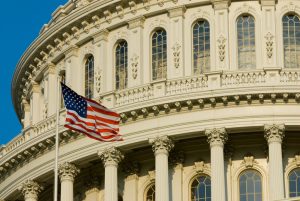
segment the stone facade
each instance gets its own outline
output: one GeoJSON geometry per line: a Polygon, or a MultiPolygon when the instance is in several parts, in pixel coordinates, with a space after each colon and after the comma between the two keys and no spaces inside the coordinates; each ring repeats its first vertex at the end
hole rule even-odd
{"type": "Polygon", "coordinates": [[[292,172],[300,168],[299,106],[300,100],[300,71],[298,67],[288,69],[287,64],[297,66],[300,61],[300,52],[295,51],[295,60],[287,60],[283,22],[283,16],[300,16],[300,5],[298,0],[256,0],[252,1],[208,0],[154,0],[111,2],[100,0],[78,0],[70,1],[56,10],[48,24],[42,27],[40,34],[20,59],[12,83],[13,102],[18,116],[23,125],[22,132],[6,145],[0,148],[0,200],[51,201],[53,197],[56,110],[57,76],[79,94],[85,95],[85,62],[90,56],[94,57],[93,98],[121,114],[120,130],[124,140],[111,144],[94,141],[77,132],[70,131],[63,127],[66,110],[61,103],[59,115],[60,159],[59,175],[60,179],[60,198],[65,201],[149,201],[194,201],[193,182],[202,177],[211,178],[211,200],[216,201],[241,201],[239,182],[243,173],[253,171],[260,176],[263,201],[293,200],[289,179],[292,172]],[[164,62],[154,62],[152,39],[157,30],[166,30],[166,48],[164,62]],[[237,32],[237,22],[242,16],[244,20],[255,19],[251,39],[256,45],[240,43],[241,33],[237,32]],[[193,42],[194,26],[205,21],[209,26],[205,44],[210,46],[200,48],[202,42],[193,42]],[[126,72],[116,70],[117,65],[116,50],[117,44],[127,41],[126,72]],[[167,75],[162,79],[154,79],[153,65],[167,75]],[[117,75],[124,80],[124,89],[117,90],[117,75]],[[246,68],[239,67],[241,62],[255,64],[246,68]],[[254,52],[251,57],[245,57],[250,50],[254,52]],[[197,64],[201,67],[198,74],[197,64]],[[19,188],[16,183],[23,184],[19,188]],[[200,54],[195,54],[199,48],[200,54]]]}

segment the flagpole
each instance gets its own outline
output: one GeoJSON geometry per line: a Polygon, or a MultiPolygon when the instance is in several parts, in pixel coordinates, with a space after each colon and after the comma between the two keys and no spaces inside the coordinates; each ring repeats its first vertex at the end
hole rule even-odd
{"type": "Polygon", "coordinates": [[[59,76],[57,76],[57,89],[56,106],[56,127],[55,144],[55,159],[54,176],[54,201],[57,201],[58,191],[58,163],[59,145],[59,113],[60,91],[60,87],[59,76]]]}

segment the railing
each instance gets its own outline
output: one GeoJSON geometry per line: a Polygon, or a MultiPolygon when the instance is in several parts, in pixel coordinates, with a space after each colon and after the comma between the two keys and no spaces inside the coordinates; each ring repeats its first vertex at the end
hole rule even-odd
{"type": "MultiPolygon", "coordinates": [[[[265,86],[275,86],[296,85],[300,84],[300,70],[292,69],[263,69],[261,70],[257,70],[241,72],[218,72],[199,75],[200,76],[187,77],[169,80],[163,80],[136,87],[113,92],[107,94],[103,94],[103,103],[109,107],[116,108],[126,106],[135,103],[140,103],[157,98],[186,94],[194,92],[203,92],[211,90],[226,89],[237,89],[241,87],[253,87],[256,89],[265,86]]],[[[0,158],[8,153],[12,151],[25,142],[39,135],[54,129],[56,122],[55,115],[41,121],[25,130],[0,150],[0,158]]],[[[64,110],[62,110],[60,116],[61,124],[64,117],[64,110]]]]}

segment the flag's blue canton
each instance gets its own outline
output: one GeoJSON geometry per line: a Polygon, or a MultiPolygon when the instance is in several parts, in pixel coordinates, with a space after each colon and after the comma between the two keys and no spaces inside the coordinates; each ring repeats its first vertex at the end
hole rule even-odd
{"type": "Polygon", "coordinates": [[[70,110],[76,111],[78,115],[84,118],[88,117],[87,116],[87,102],[84,98],[77,94],[72,90],[65,85],[63,84],[61,84],[62,88],[62,93],[64,98],[64,102],[67,109],[70,110]]]}

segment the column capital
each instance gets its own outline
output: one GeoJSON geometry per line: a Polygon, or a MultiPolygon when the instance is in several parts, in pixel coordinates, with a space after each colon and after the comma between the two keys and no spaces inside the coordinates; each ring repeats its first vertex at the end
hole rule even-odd
{"type": "Polygon", "coordinates": [[[105,167],[110,165],[117,166],[118,166],[119,162],[121,162],[124,158],[124,156],[119,149],[113,146],[108,148],[107,148],[102,151],[98,151],[98,155],[101,159],[105,167]]]}
{"type": "Polygon", "coordinates": [[[172,139],[169,137],[165,135],[163,136],[158,136],[154,138],[150,139],[149,138],[149,143],[152,144],[152,149],[155,154],[162,153],[167,153],[167,154],[174,148],[174,144],[172,139]]]}
{"type": "Polygon", "coordinates": [[[264,136],[265,138],[268,142],[269,143],[273,142],[277,142],[281,143],[283,138],[284,138],[285,134],[285,125],[283,124],[274,124],[270,125],[264,125],[264,132],[265,132],[264,136]]]}
{"type": "Polygon", "coordinates": [[[228,9],[229,6],[231,2],[231,0],[211,0],[211,1],[213,5],[215,10],[228,9]]]}
{"type": "Polygon", "coordinates": [[[260,0],[261,7],[262,6],[275,6],[276,2],[275,0],[260,0]]]}
{"type": "Polygon", "coordinates": [[[76,167],[73,163],[65,162],[59,165],[58,173],[61,181],[69,180],[73,182],[76,176],[80,173],[80,169],[76,167]]]}
{"type": "Polygon", "coordinates": [[[24,97],[22,100],[22,105],[24,109],[25,112],[29,112],[30,110],[30,105],[26,99],[24,97]]]}
{"type": "Polygon", "coordinates": [[[30,198],[33,199],[37,200],[38,198],[39,193],[43,190],[43,187],[41,186],[36,182],[32,180],[26,180],[24,183],[23,182],[19,188],[19,189],[22,193],[24,197],[25,200],[30,198]]]}
{"type": "Polygon", "coordinates": [[[32,92],[33,93],[40,93],[40,86],[37,82],[33,81],[31,82],[32,92]]]}
{"type": "Polygon", "coordinates": [[[212,129],[206,129],[205,132],[206,137],[207,135],[207,140],[211,147],[214,146],[224,146],[224,145],[228,139],[228,135],[225,128],[214,128],[212,129]]]}
{"type": "Polygon", "coordinates": [[[179,17],[184,17],[184,14],[186,10],[186,7],[184,6],[177,6],[179,7],[172,8],[168,10],[169,16],[170,18],[179,17]]]}

